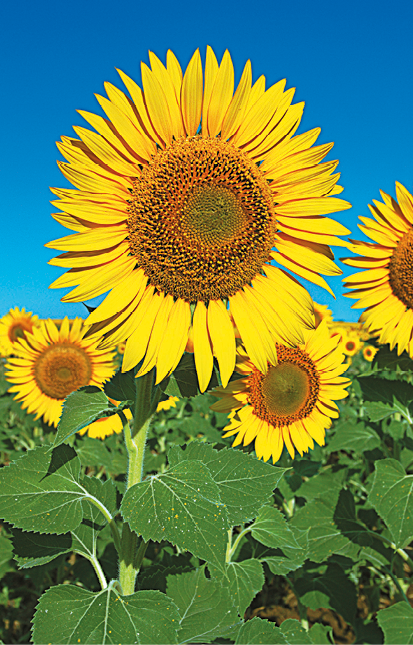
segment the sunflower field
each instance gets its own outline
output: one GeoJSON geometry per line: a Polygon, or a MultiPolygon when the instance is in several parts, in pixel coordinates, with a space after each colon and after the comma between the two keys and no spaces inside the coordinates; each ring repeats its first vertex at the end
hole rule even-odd
{"type": "Polygon", "coordinates": [[[230,53],[219,62],[208,46],[204,66],[197,50],[184,72],[170,50],[165,65],[153,54],[141,68],[142,87],[118,69],[127,93],[106,82],[107,97],[96,96],[105,117],[80,111],[91,129],[75,126],[76,138],[64,136],[58,144],[61,172],[74,188],[53,188],[56,220],[73,233],[45,245],[63,252],[49,263],[66,270],[50,288],[69,288],[62,302],[83,302],[105,296],[85,319],[44,320],[16,306],[0,319],[0,568],[0,627],[4,643],[175,643],[272,644],[413,643],[413,196],[396,182],[396,199],[382,192],[359,227],[369,241],[349,239],[350,230],[328,215],[351,207],[339,197],[337,161],[323,161],[333,144],[314,145],[321,129],[296,135],[303,109],[282,80],[266,90],[264,75],[252,84],[251,62],[247,61],[236,89],[230,53]],[[302,281],[333,291],[324,277],[342,274],[330,246],[353,253],[340,260],[357,271],[345,279],[346,294],[361,311],[359,324],[334,320],[328,306],[316,303],[302,281]]]}

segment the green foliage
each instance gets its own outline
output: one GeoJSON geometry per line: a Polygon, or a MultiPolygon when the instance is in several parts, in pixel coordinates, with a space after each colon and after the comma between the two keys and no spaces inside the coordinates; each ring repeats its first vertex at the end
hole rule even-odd
{"type": "Polygon", "coordinates": [[[33,643],[38,644],[49,642],[73,644],[86,643],[106,644],[111,643],[149,643],[154,644],[177,643],[177,629],[179,618],[178,610],[168,597],[157,591],[140,591],[127,597],[121,596],[113,584],[97,594],[75,586],[59,585],[50,589],[41,597],[34,620],[33,643]],[[56,616],[57,607],[59,613],[57,621],[56,616]]]}
{"type": "Polygon", "coordinates": [[[326,445],[292,461],[285,451],[276,466],[257,460],[251,447],[234,449],[221,436],[227,417],[209,410],[214,397],[199,394],[192,355],[185,354],[177,370],[161,384],[153,397],[180,396],[176,407],[155,414],[149,429],[141,482],[127,489],[127,453],[123,436],[114,434],[103,441],[76,433],[94,420],[135,406],[136,381],[133,372],[116,374],[102,389],[84,388],[69,396],[57,431],[36,421],[15,402],[0,379],[0,446],[4,465],[0,472],[0,513],[5,523],[0,535],[0,607],[4,642],[29,642],[29,620],[33,617],[33,642],[92,643],[302,643],[328,645],[338,638],[331,628],[318,622],[308,628],[309,610],[337,614],[355,643],[412,643],[413,611],[408,601],[408,590],[413,573],[412,548],[413,430],[411,426],[413,393],[410,358],[381,350],[367,372],[355,358],[349,371],[352,382],[349,398],[340,403],[340,417],[326,435],[326,445]],[[123,522],[139,535],[136,562],[140,567],[134,591],[127,595],[116,580],[123,522]],[[254,616],[260,609],[286,604],[294,597],[301,620],[285,620],[280,624],[254,616]],[[25,632],[18,632],[16,625],[24,614],[25,632]]]}

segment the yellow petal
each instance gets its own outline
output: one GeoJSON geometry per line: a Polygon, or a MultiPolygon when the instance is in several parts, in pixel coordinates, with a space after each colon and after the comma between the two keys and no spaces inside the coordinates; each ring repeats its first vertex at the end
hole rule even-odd
{"type": "Polygon", "coordinates": [[[232,99],[223,121],[221,133],[221,137],[224,141],[234,134],[240,125],[243,119],[246,110],[251,89],[252,75],[251,66],[251,62],[247,61],[237,89],[233,98],[232,99]]]}
{"type": "Polygon", "coordinates": [[[200,391],[204,392],[210,382],[213,366],[213,356],[207,326],[207,310],[203,301],[198,301],[194,312],[193,321],[194,349],[194,356],[200,391]]]}
{"type": "Polygon", "coordinates": [[[178,299],[174,304],[170,313],[166,330],[160,345],[157,361],[157,370],[156,383],[158,383],[175,369],[179,362],[183,354],[188,339],[188,335],[191,322],[191,311],[188,303],[182,299],[178,299]]]}
{"type": "Polygon", "coordinates": [[[223,120],[232,98],[234,89],[234,71],[233,66],[229,52],[226,49],[222,61],[216,76],[209,103],[206,114],[207,124],[209,135],[213,137],[217,135],[221,129],[223,120]]]}
{"type": "Polygon", "coordinates": [[[234,330],[230,320],[229,313],[221,300],[210,300],[207,312],[207,323],[214,354],[217,358],[219,364],[221,379],[223,387],[226,387],[235,367],[236,349],[234,330]]]}
{"type": "Polygon", "coordinates": [[[196,134],[201,118],[203,97],[202,78],[202,65],[199,50],[196,50],[189,63],[183,79],[181,98],[181,107],[185,129],[188,136],[192,136],[196,134]]]}

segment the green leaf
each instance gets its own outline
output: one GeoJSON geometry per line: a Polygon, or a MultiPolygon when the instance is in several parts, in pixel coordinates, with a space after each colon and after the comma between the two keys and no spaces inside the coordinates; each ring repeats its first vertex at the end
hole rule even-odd
{"type": "Polygon", "coordinates": [[[362,546],[372,546],[375,541],[374,536],[367,532],[367,529],[357,520],[354,499],[352,494],[349,490],[341,489],[333,518],[336,525],[343,535],[353,542],[362,546]]]}
{"type": "Polygon", "coordinates": [[[226,506],[230,525],[235,526],[249,521],[254,518],[261,507],[272,500],[272,493],[286,470],[272,466],[240,451],[229,448],[218,451],[208,444],[197,442],[192,442],[183,450],[177,446],[173,446],[168,453],[168,459],[172,466],[185,460],[199,460],[207,466],[220,491],[221,500],[226,506]]]}
{"type": "Polygon", "coordinates": [[[328,443],[327,450],[328,453],[335,452],[340,450],[353,451],[360,454],[367,450],[372,450],[381,445],[380,438],[373,428],[364,425],[364,423],[360,422],[353,425],[349,423],[345,427],[341,426],[335,433],[328,443]]]}
{"type": "Polygon", "coordinates": [[[13,545],[10,539],[4,535],[0,535],[0,579],[9,571],[13,570],[12,563],[11,561],[13,557],[13,545]]]}
{"type": "Polygon", "coordinates": [[[117,401],[130,401],[132,404],[135,400],[136,394],[136,389],[135,378],[133,369],[126,372],[123,372],[119,369],[112,378],[103,385],[103,390],[107,396],[117,401]]]}
{"type": "Polygon", "coordinates": [[[79,481],[80,463],[75,451],[67,445],[62,445],[52,450],[48,447],[40,447],[26,453],[14,462],[0,470],[0,516],[14,526],[27,531],[62,534],[75,529],[82,521],[85,504],[92,500],[102,506],[102,500],[114,499],[115,488],[113,483],[103,485],[99,480],[79,481]],[[97,494],[99,490],[102,494],[100,500],[97,494]],[[88,491],[93,487],[93,492],[88,491]]]}
{"type": "Polygon", "coordinates": [[[69,437],[98,419],[116,414],[121,410],[130,406],[133,402],[129,401],[122,401],[117,408],[108,399],[105,393],[97,387],[93,386],[86,386],[70,394],[64,401],[62,415],[58,425],[56,436],[54,442],[54,448],[65,442],[69,437]]]}
{"type": "Polygon", "coordinates": [[[14,557],[21,569],[29,568],[47,563],[53,560],[60,555],[72,551],[72,538],[70,533],[66,533],[61,535],[54,535],[25,532],[15,528],[12,531],[13,537],[12,539],[14,551],[14,557]]]}
{"type": "Polygon", "coordinates": [[[378,622],[385,635],[385,644],[400,645],[409,645],[413,644],[413,609],[408,603],[401,601],[385,609],[380,610],[377,615],[378,622]]]}
{"type": "Polygon", "coordinates": [[[309,631],[309,635],[312,643],[315,645],[330,645],[334,642],[332,626],[328,625],[323,625],[319,623],[314,623],[309,631]]]}
{"type": "Polygon", "coordinates": [[[391,533],[397,548],[403,548],[411,542],[413,531],[413,475],[407,475],[402,465],[394,459],[386,459],[376,462],[373,484],[368,497],[370,502],[385,522],[391,533]]]}
{"type": "Polygon", "coordinates": [[[74,644],[85,643],[92,644],[137,643],[152,644],[177,643],[176,633],[180,618],[177,608],[170,599],[159,591],[140,591],[128,596],[121,596],[112,585],[97,594],[71,585],[58,585],[47,590],[40,599],[34,619],[33,640],[34,644],[51,643],[74,644]]]}
{"type": "Polygon", "coordinates": [[[369,376],[367,377],[359,377],[358,381],[361,387],[367,413],[372,421],[377,421],[386,417],[395,412],[398,412],[412,424],[413,420],[409,408],[410,403],[413,401],[413,386],[406,382],[402,381],[390,381],[386,379],[369,376]],[[369,402],[375,403],[373,405],[369,402]]]}
{"type": "MultiPolygon", "coordinates": [[[[184,353],[178,365],[169,379],[165,379],[160,385],[163,390],[168,396],[189,397],[193,397],[199,395],[199,386],[194,358],[194,354],[190,353],[184,353]]],[[[218,381],[214,370],[213,369],[212,377],[207,389],[210,389],[218,385],[218,381]]]]}
{"type": "Polygon", "coordinates": [[[182,461],[164,474],[157,475],[131,487],[125,494],[122,504],[122,514],[133,530],[142,535],[146,541],[150,539],[157,541],[166,539],[181,549],[188,550],[198,557],[218,566],[223,572],[227,539],[226,529],[228,528],[225,506],[221,502],[219,488],[212,478],[209,470],[201,461],[182,461]]]}
{"type": "Polygon", "coordinates": [[[223,637],[241,623],[233,603],[229,590],[214,579],[207,580],[203,568],[199,568],[192,572],[174,576],[167,576],[167,593],[177,607],[182,617],[180,622],[181,630],[178,635],[179,643],[208,643],[219,637],[223,637]]]}
{"type": "Polygon", "coordinates": [[[267,645],[286,645],[287,641],[282,633],[280,628],[277,627],[275,623],[267,620],[256,617],[244,623],[238,633],[235,645],[267,645]]]}
{"type": "Polygon", "coordinates": [[[285,636],[288,643],[292,645],[311,645],[311,639],[307,631],[303,627],[300,622],[294,619],[288,619],[283,622],[281,626],[281,630],[285,636]]]}
{"type": "Polygon", "coordinates": [[[413,361],[405,351],[399,357],[396,349],[390,350],[389,345],[382,345],[376,355],[375,354],[373,365],[378,367],[380,369],[396,370],[398,368],[403,371],[413,371],[413,361]]]}
{"type": "Polygon", "coordinates": [[[231,597],[237,608],[239,615],[243,616],[247,608],[255,596],[263,587],[265,580],[262,564],[257,559],[251,559],[240,562],[232,562],[227,564],[224,578],[221,571],[209,565],[208,568],[212,576],[228,587],[231,597]]]}
{"type": "Polygon", "coordinates": [[[324,574],[318,575],[313,572],[306,572],[299,578],[295,582],[295,590],[299,596],[303,605],[314,610],[323,607],[335,610],[342,615],[347,622],[353,623],[356,615],[357,607],[357,596],[355,587],[343,570],[337,563],[329,563],[327,569],[324,574]]]}
{"type": "Polygon", "coordinates": [[[296,494],[300,497],[304,497],[306,500],[310,501],[318,497],[326,495],[326,490],[337,493],[341,489],[345,474],[344,469],[333,471],[331,467],[328,467],[318,473],[303,483],[298,490],[296,494]]]}
{"type": "MultiPolygon", "coordinates": [[[[334,553],[339,553],[349,545],[352,545],[349,541],[337,528],[334,523],[333,517],[338,498],[338,490],[326,491],[324,495],[314,499],[298,510],[292,519],[289,524],[304,531],[308,529],[308,553],[307,557],[315,562],[322,562],[334,553]]],[[[358,549],[355,547],[351,552],[358,549]]]]}
{"type": "Polygon", "coordinates": [[[264,506],[260,510],[258,515],[255,521],[251,527],[252,536],[257,540],[266,546],[274,548],[281,548],[285,546],[302,551],[301,547],[298,543],[293,532],[288,525],[282,513],[276,508],[268,506],[264,506]]]}

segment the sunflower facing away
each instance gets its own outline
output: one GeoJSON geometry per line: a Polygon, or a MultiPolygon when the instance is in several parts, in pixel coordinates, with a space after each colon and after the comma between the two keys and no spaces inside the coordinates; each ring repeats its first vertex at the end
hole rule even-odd
{"type": "Polygon", "coordinates": [[[360,228],[373,242],[352,241],[351,250],[363,257],[343,258],[345,264],[365,270],[345,278],[345,286],[356,290],[345,295],[359,300],[352,308],[366,308],[360,318],[366,328],[371,334],[378,335],[379,343],[389,343],[392,350],[396,345],[399,356],[405,349],[413,359],[413,197],[400,183],[396,182],[396,192],[398,203],[390,196],[381,191],[383,203],[373,200],[374,206],[368,206],[374,218],[359,217],[363,223],[360,228]]]}
{"type": "Polygon", "coordinates": [[[34,328],[32,334],[27,334],[25,339],[19,339],[18,357],[10,358],[7,367],[6,379],[13,384],[9,391],[16,392],[15,399],[22,402],[22,407],[30,413],[36,414],[36,419],[42,416],[47,423],[57,426],[65,397],[82,386],[91,385],[100,386],[113,375],[115,368],[113,360],[113,352],[97,349],[95,341],[82,339],[83,330],[83,321],[77,317],[70,328],[68,318],[64,318],[60,331],[52,320],[44,321],[40,328],[34,328]]]}
{"type": "Polygon", "coordinates": [[[2,353],[5,357],[15,352],[18,339],[26,337],[26,334],[32,332],[33,328],[41,325],[37,315],[33,315],[32,312],[26,312],[24,308],[20,309],[16,306],[14,309],[10,309],[9,313],[0,319],[0,345],[2,349],[2,353]]]}
{"type": "Polygon", "coordinates": [[[227,383],[235,364],[236,346],[231,314],[253,363],[265,373],[268,361],[276,362],[274,340],[290,346],[303,341],[303,327],[313,327],[310,295],[285,269],[332,291],[320,274],[339,275],[329,245],[348,245],[336,236],[349,233],[345,226],[322,216],[351,206],[335,196],[343,190],[338,186],[337,161],[321,163],[333,144],[313,146],[321,130],[315,129],[295,137],[303,111],[303,103],[292,104],[294,89],[285,90],[285,79],[266,89],[263,75],[252,85],[251,63],[247,62],[235,93],[233,64],[227,50],[219,65],[213,51],[208,46],[204,70],[198,50],[194,53],[184,74],[174,54],[168,50],[166,66],[151,52],[149,65],[141,64],[142,89],[120,69],[119,74],[130,96],[109,83],[104,83],[108,98],[96,95],[107,118],[79,111],[93,129],[73,127],[79,138],[63,137],[57,146],[68,163],[59,163],[61,171],[77,189],[52,189],[60,200],[51,202],[63,211],[52,216],[75,233],[45,245],[65,252],[50,263],[70,270],[55,281],[51,287],[76,287],[61,299],[67,302],[86,300],[110,291],[106,298],[88,318],[89,335],[103,337],[102,348],[126,341],[122,370],[130,370],[143,359],[139,375],[157,366],[157,383],[174,370],[184,351],[192,327],[195,361],[202,392],[211,378],[214,355],[218,360],[223,384],[227,383]],[[270,264],[274,259],[282,268],[270,264]]]}
{"type": "Polygon", "coordinates": [[[322,320],[325,320],[328,325],[333,322],[333,317],[332,312],[327,305],[322,305],[318,303],[314,302],[314,306],[315,328],[320,324],[322,320]]]}
{"type": "Polygon", "coordinates": [[[217,388],[211,393],[222,399],[211,406],[214,411],[230,412],[231,421],[225,429],[224,437],[236,436],[233,446],[241,444],[248,445],[255,439],[255,454],[266,461],[272,456],[273,464],[280,458],[284,444],[293,459],[296,447],[300,455],[314,447],[314,440],[320,445],[324,445],[325,429],[331,427],[331,419],[339,416],[338,408],[334,401],[345,398],[348,394],[345,389],[351,381],[341,376],[348,366],[344,364],[338,338],[331,338],[326,323],[322,321],[316,330],[305,330],[305,343],[294,348],[277,344],[278,364],[269,364],[265,374],[255,367],[241,346],[238,350],[236,371],[243,375],[241,379],[230,382],[226,388],[217,388]]]}

